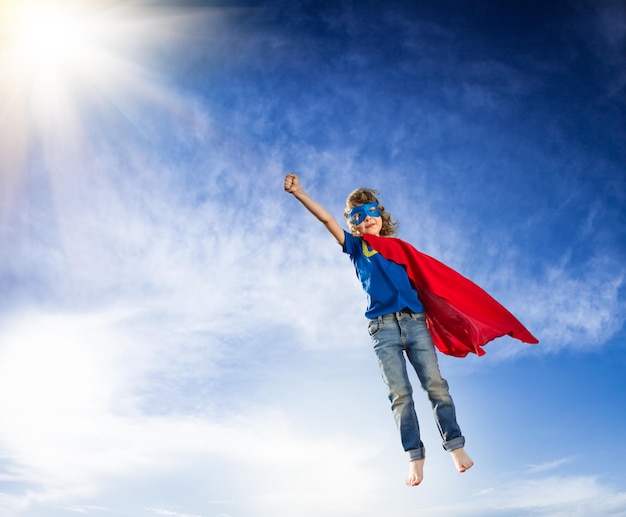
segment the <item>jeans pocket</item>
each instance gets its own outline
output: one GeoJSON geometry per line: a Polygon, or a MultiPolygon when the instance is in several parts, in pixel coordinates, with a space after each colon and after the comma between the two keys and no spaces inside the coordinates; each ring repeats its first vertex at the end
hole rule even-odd
{"type": "Polygon", "coordinates": [[[370,337],[374,337],[380,330],[382,326],[378,319],[371,319],[368,324],[368,332],[370,336],[370,337]]]}

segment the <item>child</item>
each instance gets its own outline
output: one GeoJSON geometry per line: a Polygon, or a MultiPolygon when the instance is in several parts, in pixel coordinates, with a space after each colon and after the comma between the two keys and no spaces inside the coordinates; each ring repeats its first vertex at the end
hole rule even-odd
{"type": "Polygon", "coordinates": [[[416,416],[404,353],[412,364],[431,402],[444,447],[452,456],[459,472],[466,472],[474,463],[464,450],[465,440],[457,423],[454,404],[449,394],[447,382],[441,377],[434,345],[428,330],[422,304],[403,267],[384,258],[363,241],[362,235],[389,236],[395,235],[395,224],[375,196],[375,191],[364,189],[354,191],[348,198],[345,213],[351,233],[344,231],[330,213],[305,193],[296,174],[290,174],[285,177],[284,190],[292,194],[315,216],[322,222],[350,257],[369,299],[366,315],[369,319],[368,329],[389,394],[392,410],[400,432],[402,444],[409,457],[409,473],[405,484],[415,487],[422,482],[425,453],[416,416]]]}
{"type": "Polygon", "coordinates": [[[450,452],[459,472],[464,472],[473,466],[473,461],[464,450],[465,440],[457,423],[455,409],[446,380],[441,377],[435,347],[445,354],[463,357],[469,353],[485,354],[481,347],[492,339],[507,334],[528,343],[537,343],[536,338],[507,310],[478,286],[438,261],[419,252],[406,243],[394,237],[396,225],[376,197],[376,191],[369,189],[357,189],[349,195],[344,213],[351,233],[346,232],[329,213],[303,190],[296,173],[285,176],[284,189],[295,196],[310,212],[322,222],[350,257],[368,298],[368,306],[365,315],[369,319],[368,328],[384,381],[387,387],[392,410],[400,433],[403,446],[409,457],[409,472],[406,484],[414,487],[422,482],[425,450],[422,442],[406,365],[405,355],[415,370],[423,389],[427,392],[443,442],[444,449],[450,452]]]}

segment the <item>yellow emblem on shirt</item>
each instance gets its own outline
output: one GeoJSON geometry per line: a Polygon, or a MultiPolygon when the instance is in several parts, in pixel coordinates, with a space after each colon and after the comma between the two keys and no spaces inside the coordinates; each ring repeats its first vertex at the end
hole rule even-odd
{"type": "Polygon", "coordinates": [[[365,241],[363,239],[362,244],[362,249],[363,253],[366,257],[370,257],[378,253],[376,250],[370,249],[365,241]]]}

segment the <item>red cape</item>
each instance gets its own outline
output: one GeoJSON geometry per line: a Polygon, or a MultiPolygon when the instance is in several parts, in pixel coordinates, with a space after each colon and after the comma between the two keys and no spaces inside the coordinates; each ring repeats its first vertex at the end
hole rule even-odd
{"type": "Polygon", "coordinates": [[[503,306],[476,284],[444,264],[433,258],[416,250],[413,246],[397,238],[381,237],[370,235],[364,235],[364,240],[385,258],[404,266],[411,281],[418,292],[426,314],[428,326],[435,345],[442,353],[458,357],[465,357],[470,351],[480,356],[486,354],[482,347],[495,338],[507,335],[527,343],[536,344],[538,340],[503,306]]]}

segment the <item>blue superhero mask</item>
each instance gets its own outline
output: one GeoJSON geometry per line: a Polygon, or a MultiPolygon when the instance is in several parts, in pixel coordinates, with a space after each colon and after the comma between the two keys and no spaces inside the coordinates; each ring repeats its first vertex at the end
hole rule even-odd
{"type": "Polygon", "coordinates": [[[350,223],[357,226],[363,222],[367,216],[376,217],[381,217],[377,202],[372,202],[366,204],[354,207],[348,212],[348,218],[350,223]]]}

